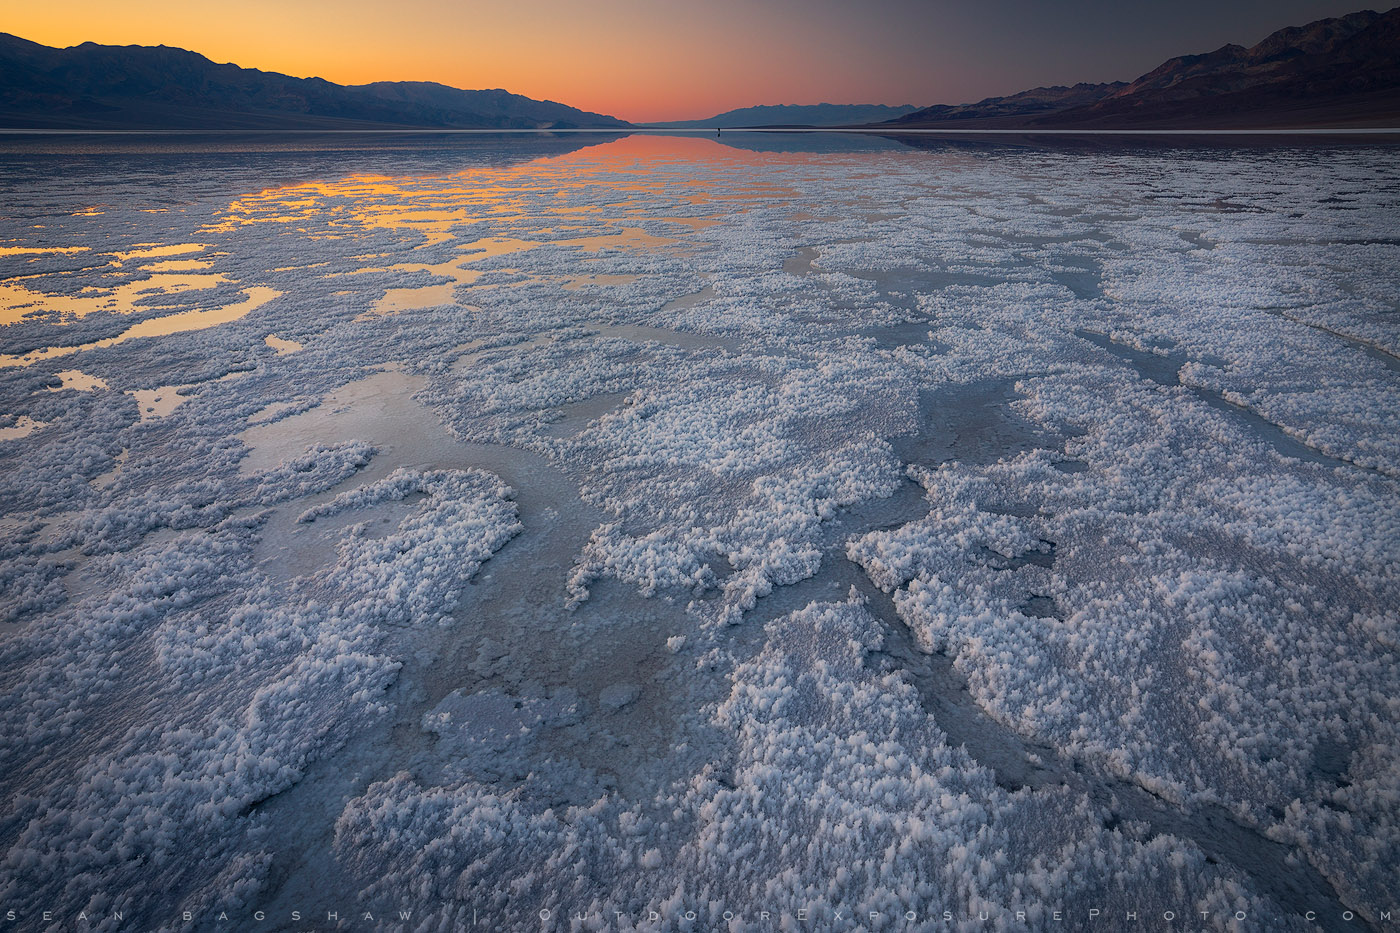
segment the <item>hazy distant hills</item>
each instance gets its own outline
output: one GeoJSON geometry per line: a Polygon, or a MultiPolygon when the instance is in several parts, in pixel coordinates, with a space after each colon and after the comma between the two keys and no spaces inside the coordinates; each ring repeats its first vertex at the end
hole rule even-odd
{"type": "Polygon", "coordinates": [[[926,128],[1179,129],[1400,126],[1400,11],[1399,7],[1383,14],[1367,11],[1279,30],[1250,49],[1230,44],[1210,53],[1173,58],[1133,82],[1044,88],[959,106],[937,106],[911,112],[884,125],[926,128]]]}
{"type": "Polygon", "coordinates": [[[655,127],[681,129],[771,126],[842,126],[886,121],[917,110],[913,105],[893,106],[868,104],[851,105],[822,103],[814,105],[769,105],[748,107],[729,111],[704,119],[646,124],[655,127]]]}
{"type": "MultiPolygon", "coordinates": [[[[1400,9],[1382,13],[1365,11],[1277,31],[1251,49],[1229,44],[1211,53],[1173,58],[1134,81],[1039,88],[968,104],[925,107],[833,104],[753,106],[703,119],[650,124],[662,128],[785,126],[968,129],[1189,129],[1400,126],[1400,9]]],[[[631,128],[624,120],[497,90],[461,90],[429,82],[385,82],[352,87],[215,63],[194,52],[166,47],[81,45],[58,50],[0,32],[0,127],[47,129],[516,129],[631,128]]]]}
{"type": "Polygon", "coordinates": [[[0,32],[0,126],[8,128],[83,129],[323,129],[421,128],[550,129],[630,126],[616,118],[496,90],[461,90],[427,82],[388,82],[346,87],[317,78],[305,79],[213,62],[194,52],[166,47],[81,45],[59,50],[0,32]]]}
{"type": "Polygon", "coordinates": [[[1031,118],[1064,111],[1095,103],[1128,86],[1127,81],[1105,84],[1077,84],[1071,87],[1060,86],[1040,87],[1007,96],[987,98],[976,103],[961,105],[937,105],[914,111],[888,122],[910,126],[921,126],[953,122],[987,127],[1022,126],[1031,118]]]}

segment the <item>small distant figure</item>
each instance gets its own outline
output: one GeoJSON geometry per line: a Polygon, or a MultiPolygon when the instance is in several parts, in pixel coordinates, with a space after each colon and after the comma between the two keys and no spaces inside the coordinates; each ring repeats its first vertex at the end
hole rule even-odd
{"type": "Polygon", "coordinates": [[[722,134],[722,128],[717,127],[717,136],[721,136],[722,134]]]}

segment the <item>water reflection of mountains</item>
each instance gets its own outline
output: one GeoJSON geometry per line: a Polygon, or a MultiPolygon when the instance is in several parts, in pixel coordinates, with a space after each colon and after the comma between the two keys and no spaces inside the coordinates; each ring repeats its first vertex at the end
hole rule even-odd
{"type": "Polygon", "coordinates": [[[725,146],[758,153],[828,153],[889,152],[905,150],[988,152],[1033,149],[1088,152],[1122,152],[1143,150],[1326,147],[1342,145],[1400,145],[1400,134],[1292,133],[1247,134],[1208,133],[1142,133],[1114,134],[1089,131],[1081,133],[1053,132],[978,132],[896,133],[750,130],[728,131],[713,139],[725,146]]]}
{"type": "Polygon", "coordinates": [[[391,153],[399,157],[419,151],[504,159],[496,164],[510,164],[532,158],[560,155],[628,135],[624,132],[601,131],[584,133],[539,131],[490,132],[485,131],[247,131],[224,132],[158,131],[106,132],[36,130],[0,132],[0,158],[8,155],[163,154],[306,152],[334,154],[391,153]]]}
{"type": "Polygon", "coordinates": [[[705,132],[646,133],[612,132],[240,132],[218,133],[0,133],[0,187],[22,190],[28,178],[41,178],[60,160],[68,176],[119,179],[126,185],[166,185],[170,198],[182,197],[173,188],[198,187],[199,165],[225,172],[243,168],[263,187],[313,177],[342,174],[412,175],[449,173],[476,168],[504,168],[567,155],[634,136],[703,139],[725,149],[758,154],[890,153],[913,150],[990,154],[1029,149],[1091,153],[1124,151],[1356,145],[1397,145],[1400,135],[1134,135],[1015,133],[899,133],[745,130],[716,134],[705,132]]]}
{"type": "Polygon", "coordinates": [[[283,185],[310,178],[358,174],[397,176],[421,174],[438,175],[478,168],[504,168],[561,156],[616,140],[627,134],[600,133],[282,133],[240,133],[0,134],[0,190],[27,190],[27,180],[51,177],[55,164],[78,185],[80,179],[116,179],[126,186],[161,186],[167,200],[176,201],[197,195],[204,166],[226,178],[230,172],[244,171],[255,188],[283,185]]]}

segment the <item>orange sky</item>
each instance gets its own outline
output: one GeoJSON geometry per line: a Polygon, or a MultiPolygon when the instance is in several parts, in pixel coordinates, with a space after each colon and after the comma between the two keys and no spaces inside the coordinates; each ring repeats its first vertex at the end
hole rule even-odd
{"type": "Polygon", "coordinates": [[[0,30],[60,48],[81,43],[172,45],[197,51],[216,61],[351,84],[380,80],[429,80],[464,88],[498,88],[638,121],[699,118],[737,107],[777,103],[956,103],[1045,83],[1132,78],[1171,55],[1214,48],[1226,41],[1253,43],[1273,28],[1350,10],[1350,0],[1179,0],[1174,4],[1123,4],[1115,0],[980,0],[976,4],[937,0],[520,0],[485,3],[468,0],[222,0],[52,0],[8,5],[0,30]]]}
{"type": "MultiPolygon", "coordinates": [[[[756,6],[737,30],[716,13],[724,3],[669,4],[635,0],[578,3],[571,0],[516,0],[512,3],[488,4],[442,0],[333,0],[241,0],[237,3],[157,0],[69,0],[65,2],[15,4],[0,22],[0,29],[46,45],[67,46],[90,40],[108,44],[165,44],[195,50],[217,61],[352,84],[380,80],[431,80],[463,88],[504,87],[510,91],[635,120],[698,118],[736,107],[810,98],[807,52],[822,38],[811,34],[811,24],[778,21],[779,6],[756,6]],[[787,35],[796,41],[772,46],[774,35],[787,35]]],[[[879,96],[886,81],[835,62],[826,84],[848,103],[879,96]]]]}

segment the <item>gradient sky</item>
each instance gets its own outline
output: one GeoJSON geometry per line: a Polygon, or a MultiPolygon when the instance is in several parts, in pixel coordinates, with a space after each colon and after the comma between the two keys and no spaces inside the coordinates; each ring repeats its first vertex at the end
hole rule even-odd
{"type": "Polygon", "coordinates": [[[700,118],[745,105],[781,103],[961,103],[1041,85],[1133,79],[1173,55],[1212,50],[1230,41],[1249,46],[1275,29],[1361,9],[1360,0],[967,0],[521,0],[487,3],[456,0],[125,0],[57,0],[11,5],[0,21],[0,30],[55,47],[83,43],[169,45],[191,49],[218,61],[349,84],[381,80],[429,80],[464,88],[498,87],[636,121],[700,118]]]}

